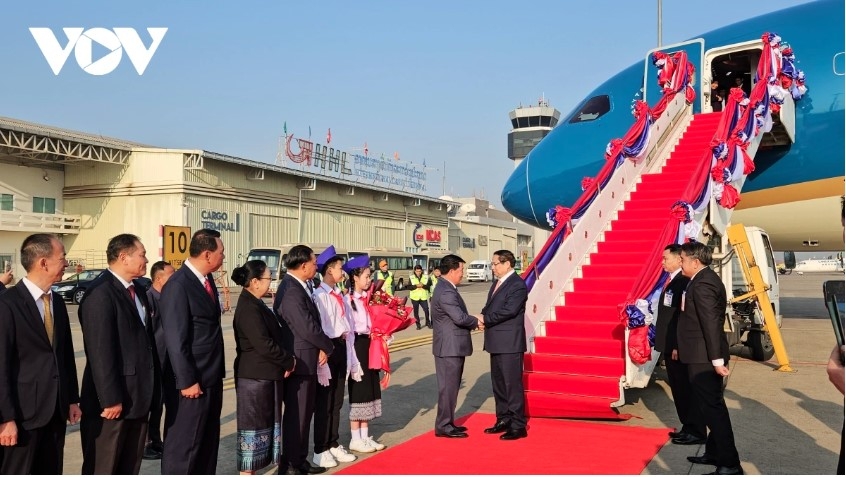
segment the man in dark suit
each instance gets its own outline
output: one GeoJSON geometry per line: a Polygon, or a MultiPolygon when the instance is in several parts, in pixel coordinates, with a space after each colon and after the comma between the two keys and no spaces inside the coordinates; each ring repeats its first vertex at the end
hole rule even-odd
{"type": "Polygon", "coordinates": [[[524,322],[525,306],[528,296],[527,288],[521,277],[514,272],[515,258],[512,252],[505,250],[499,250],[494,253],[492,260],[492,268],[497,280],[490,289],[486,304],[482,310],[484,329],[484,349],[490,354],[491,378],[496,410],[497,420],[493,427],[487,428],[484,432],[489,434],[502,433],[500,440],[512,440],[527,437],[524,388],[522,378],[524,354],[527,350],[525,326],[524,322]]]}
{"type": "MultiPolygon", "coordinates": [[[[156,349],[155,357],[156,359],[155,368],[156,389],[161,390],[165,383],[163,376],[171,377],[165,381],[172,389],[174,385],[172,377],[173,373],[166,361],[166,348],[163,328],[161,324],[160,301],[163,286],[175,271],[174,267],[165,261],[158,261],[150,268],[151,286],[146,292],[150,318],[147,325],[148,331],[153,337],[156,349]]],[[[143,458],[151,460],[161,459],[163,452],[163,442],[161,434],[161,420],[163,412],[163,391],[157,393],[154,397],[149,420],[147,443],[144,450],[143,458]]]]}
{"type": "Polygon", "coordinates": [[[285,348],[294,350],[296,365],[293,373],[285,379],[284,394],[285,408],[283,418],[283,453],[279,468],[279,474],[315,474],[325,472],[326,468],[312,465],[308,460],[309,434],[316,399],[317,367],[326,363],[334,348],[332,341],[324,334],[318,309],[312,298],[312,280],[317,271],[316,257],[311,248],[298,244],[290,249],[285,259],[287,271],[278,288],[273,305],[274,310],[280,319],[285,339],[285,348]]]}
{"type": "Polygon", "coordinates": [[[60,280],[67,265],[64,246],[54,234],[35,234],[26,238],[21,247],[21,264],[27,272],[26,276],[0,296],[0,474],[61,474],[63,470],[63,453],[67,420],[73,425],[80,420],[79,392],[72,339],[67,311],[63,299],[51,293],[51,285],[60,280]]]}
{"type": "Polygon", "coordinates": [[[441,276],[431,301],[433,328],[433,351],[438,389],[438,401],[435,425],[435,433],[436,437],[467,438],[466,426],[455,426],[454,415],[466,356],[471,355],[473,350],[470,331],[483,326],[482,317],[469,315],[464,302],[457,290],[457,285],[461,282],[464,272],[464,260],[457,256],[451,254],[444,257],[440,264],[441,276]]]}
{"type": "Polygon", "coordinates": [[[224,367],[224,347],[220,321],[221,311],[218,294],[212,273],[220,268],[225,257],[219,231],[203,228],[194,233],[189,248],[190,257],[171,277],[163,288],[160,301],[161,321],[165,336],[167,356],[173,373],[174,383],[165,390],[165,405],[167,409],[162,474],[215,474],[220,436],[220,415],[222,406],[224,367]]]}
{"type": "Polygon", "coordinates": [[[110,239],[106,251],[108,269],[95,279],[87,290],[79,308],[79,316],[82,327],[86,358],[81,394],[82,420],[80,430],[83,453],[82,474],[138,474],[147,433],[148,418],[154,394],[154,358],[152,337],[147,334],[148,306],[143,286],[135,284],[133,280],[146,274],[146,250],[138,237],[131,234],[120,234],[110,239]]]}
{"type": "Polygon", "coordinates": [[[717,466],[716,474],[743,474],[735,443],[729,414],[723,396],[723,377],[728,376],[729,345],[723,329],[727,302],[725,288],[720,278],[709,266],[712,260],[711,251],[704,243],[684,243],[681,248],[682,273],[691,279],[683,294],[677,332],[679,360],[686,365],[693,398],[703,415],[705,424],[709,430],[704,455],[688,457],[690,462],[717,466]]]}
{"type": "Polygon", "coordinates": [[[675,444],[692,445],[705,443],[706,429],[698,405],[692,400],[687,365],[681,362],[678,357],[677,329],[681,298],[690,280],[681,273],[681,245],[672,244],[665,247],[662,258],[663,269],[670,275],[660,295],[657,309],[655,349],[663,354],[668,380],[677,414],[682,425],[680,432],[672,431],[669,434],[675,444]]]}

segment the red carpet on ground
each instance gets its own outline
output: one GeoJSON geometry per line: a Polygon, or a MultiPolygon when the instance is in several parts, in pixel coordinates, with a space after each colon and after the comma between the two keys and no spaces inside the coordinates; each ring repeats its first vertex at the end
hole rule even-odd
{"type": "Polygon", "coordinates": [[[375,474],[639,474],[668,440],[668,429],[636,427],[617,424],[530,418],[528,438],[511,441],[501,441],[498,435],[483,434],[483,430],[495,422],[495,415],[475,413],[459,420],[458,424],[468,427],[469,438],[461,439],[438,438],[430,431],[401,444],[387,448],[335,473],[356,475],[375,474]]]}

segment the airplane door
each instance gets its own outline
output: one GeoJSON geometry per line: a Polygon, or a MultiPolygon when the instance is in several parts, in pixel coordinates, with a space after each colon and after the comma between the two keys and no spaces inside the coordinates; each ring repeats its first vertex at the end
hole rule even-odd
{"type": "Polygon", "coordinates": [[[695,69],[693,80],[691,84],[696,92],[693,107],[693,113],[701,113],[701,105],[700,92],[701,87],[699,79],[702,77],[702,67],[704,60],[704,39],[700,38],[666,46],[651,50],[646,54],[644,82],[644,99],[650,107],[655,105],[661,98],[663,94],[657,83],[658,75],[658,71],[652,62],[652,54],[658,50],[667,54],[671,54],[681,51],[685,51],[688,57],[688,61],[692,63],[695,69]]]}

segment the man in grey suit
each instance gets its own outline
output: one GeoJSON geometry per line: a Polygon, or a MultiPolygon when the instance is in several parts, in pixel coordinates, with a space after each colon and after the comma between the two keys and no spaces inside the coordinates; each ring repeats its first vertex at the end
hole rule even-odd
{"type": "Polygon", "coordinates": [[[438,403],[435,426],[436,437],[461,438],[469,437],[464,426],[455,426],[454,417],[458,394],[463,372],[465,357],[471,355],[473,350],[470,331],[481,326],[481,318],[467,313],[466,305],[456,289],[464,274],[464,260],[455,255],[448,255],[443,258],[439,267],[442,275],[439,286],[435,290],[431,301],[433,328],[433,350],[438,388],[438,403]]]}
{"type": "Polygon", "coordinates": [[[500,250],[493,253],[492,267],[497,280],[489,291],[487,302],[482,311],[484,323],[484,348],[490,355],[492,387],[495,401],[497,422],[493,426],[483,431],[488,434],[504,433],[499,438],[503,440],[514,440],[527,437],[525,409],[525,399],[522,379],[524,354],[527,350],[525,326],[525,306],[528,296],[527,288],[522,278],[514,272],[515,258],[512,252],[505,250],[500,250]]]}

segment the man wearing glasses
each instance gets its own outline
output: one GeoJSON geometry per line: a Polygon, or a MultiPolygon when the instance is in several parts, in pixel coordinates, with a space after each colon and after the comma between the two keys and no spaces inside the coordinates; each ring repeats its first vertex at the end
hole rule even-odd
{"type": "Polygon", "coordinates": [[[484,348],[490,355],[492,388],[495,400],[497,422],[492,427],[485,429],[485,433],[492,434],[503,433],[499,438],[503,440],[514,440],[527,437],[524,393],[522,377],[524,354],[527,349],[524,322],[525,305],[528,297],[527,288],[522,278],[513,271],[516,261],[514,254],[506,250],[495,251],[492,260],[492,268],[497,280],[490,289],[486,304],[482,311],[484,330],[484,348]]]}

